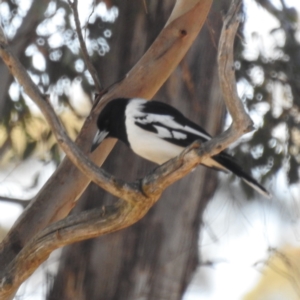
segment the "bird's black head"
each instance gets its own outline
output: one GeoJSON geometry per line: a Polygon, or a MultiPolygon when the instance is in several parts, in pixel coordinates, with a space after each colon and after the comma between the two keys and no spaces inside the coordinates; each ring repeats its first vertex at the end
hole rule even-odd
{"type": "Polygon", "coordinates": [[[128,144],[125,126],[125,111],[127,103],[131,99],[122,98],[118,98],[109,102],[100,113],[98,117],[97,122],[98,131],[95,136],[92,144],[91,151],[94,151],[97,147],[105,138],[109,137],[113,137],[119,139],[128,144]]]}

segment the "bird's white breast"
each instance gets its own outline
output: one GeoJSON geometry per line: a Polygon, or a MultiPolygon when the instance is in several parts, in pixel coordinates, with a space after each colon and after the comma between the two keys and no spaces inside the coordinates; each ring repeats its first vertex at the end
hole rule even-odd
{"type": "Polygon", "coordinates": [[[161,164],[180,154],[184,148],[170,143],[162,139],[168,137],[169,133],[164,127],[156,128],[158,133],[151,132],[143,129],[135,124],[136,118],[145,116],[146,114],[141,111],[141,107],[146,101],[139,99],[133,99],[128,105],[126,109],[126,123],[127,137],[130,145],[133,151],[138,155],[146,159],[156,163],[161,164]]]}
{"type": "Polygon", "coordinates": [[[128,131],[128,139],[132,149],[136,154],[142,157],[158,164],[162,164],[165,162],[178,155],[182,152],[184,148],[170,143],[158,137],[155,133],[143,130],[143,129],[135,125],[133,130],[128,131]]]}

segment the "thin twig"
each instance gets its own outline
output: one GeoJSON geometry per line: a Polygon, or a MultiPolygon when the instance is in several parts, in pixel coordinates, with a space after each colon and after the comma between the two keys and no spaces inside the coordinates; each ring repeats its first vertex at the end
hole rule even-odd
{"type": "Polygon", "coordinates": [[[4,196],[0,196],[0,201],[5,202],[17,204],[19,204],[24,208],[30,203],[31,199],[27,200],[23,200],[15,198],[6,197],[4,196]]]}
{"type": "Polygon", "coordinates": [[[96,70],[91,62],[84,39],[82,33],[81,26],[79,18],[77,6],[78,2],[77,0],[72,1],[68,0],[69,4],[71,7],[73,11],[75,24],[76,26],[76,30],[82,53],[86,66],[90,74],[93,79],[96,89],[98,93],[101,93],[102,89],[102,87],[99,79],[96,70]]]}
{"type": "Polygon", "coordinates": [[[96,5],[95,0],[94,0],[92,6],[92,10],[89,15],[87,19],[87,22],[85,26],[83,27],[87,27],[88,24],[91,17],[94,13],[95,11],[95,7],[96,5]]]}

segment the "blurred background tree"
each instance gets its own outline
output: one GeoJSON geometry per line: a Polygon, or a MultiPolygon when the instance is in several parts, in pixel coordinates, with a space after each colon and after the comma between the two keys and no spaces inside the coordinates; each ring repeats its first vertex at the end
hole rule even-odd
{"type": "Polygon", "coordinates": [[[256,2],[276,19],[278,26],[270,30],[269,44],[264,41],[260,32],[252,31],[252,48],[245,51],[245,45],[238,43],[236,54],[237,82],[251,88],[243,94],[242,99],[248,107],[250,114],[262,116],[258,129],[249,141],[243,143],[240,147],[236,148],[237,156],[241,158],[247,153],[251,153],[254,161],[246,161],[245,165],[250,170],[255,166],[264,182],[271,176],[275,176],[280,169],[286,173],[288,184],[299,183],[300,143],[300,100],[300,83],[299,79],[300,73],[299,34],[299,16],[295,8],[286,5],[284,0],[274,4],[273,1],[257,0],[256,2]]]}
{"type": "MultiPolygon", "coordinates": [[[[57,274],[50,284],[47,299],[181,299],[198,264],[198,239],[203,223],[202,214],[217,187],[218,179],[216,172],[200,167],[197,170],[167,190],[160,201],[138,224],[120,232],[64,248],[57,274]]],[[[242,161],[245,168],[272,189],[272,180],[279,171],[284,172],[290,185],[299,182],[300,143],[299,112],[300,73],[298,16],[296,11],[282,0],[276,5],[270,0],[255,1],[278,20],[278,27],[270,32],[274,42],[272,52],[268,53],[259,32],[252,32],[253,47],[250,54],[243,38],[243,26],[236,41],[236,75],[241,98],[258,125],[257,132],[248,136],[231,151],[242,161]]],[[[74,138],[91,107],[95,86],[82,58],[70,6],[67,1],[9,1],[1,1],[0,8],[1,23],[10,41],[11,46],[42,91],[49,94],[70,135],[74,138]]],[[[98,73],[102,86],[106,87],[123,78],[130,69],[144,53],[163,27],[174,4],[174,0],[134,1],[96,1],[78,2],[82,28],[90,57],[98,73]]],[[[228,122],[218,83],[216,59],[218,40],[222,24],[222,16],[229,7],[230,0],[215,0],[206,24],[186,57],[155,98],[170,103],[214,135],[228,122]]],[[[0,61],[0,157],[2,166],[12,161],[16,163],[34,157],[47,163],[51,161],[60,162],[62,155],[49,128],[43,118],[10,75],[6,66],[0,61]]],[[[118,144],[103,167],[108,171],[128,180],[143,176],[154,165],[135,156],[124,145],[118,144]]],[[[75,211],[89,209],[113,201],[113,197],[91,184],[77,205],[75,211]]],[[[255,196],[244,186],[245,198],[255,196]]]]}

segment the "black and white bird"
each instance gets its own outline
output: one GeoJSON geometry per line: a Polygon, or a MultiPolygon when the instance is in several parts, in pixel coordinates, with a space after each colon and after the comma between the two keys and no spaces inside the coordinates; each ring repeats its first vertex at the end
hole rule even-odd
{"type": "MultiPolygon", "coordinates": [[[[180,154],[182,150],[196,140],[205,142],[211,139],[211,136],[202,128],[188,119],[180,112],[170,105],[156,101],[149,101],[139,98],[126,99],[122,98],[118,98],[111,101],[106,105],[99,115],[97,122],[98,130],[92,144],[91,151],[94,151],[97,147],[105,138],[110,137],[119,139],[132,149],[136,154],[146,159],[158,164],[162,164],[180,154]]],[[[270,197],[269,192],[253,178],[244,171],[237,163],[233,157],[223,151],[217,155],[201,162],[205,166],[226,172],[230,171],[237,176],[244,180],[247,184],[266,197],[270,197]]]]}

